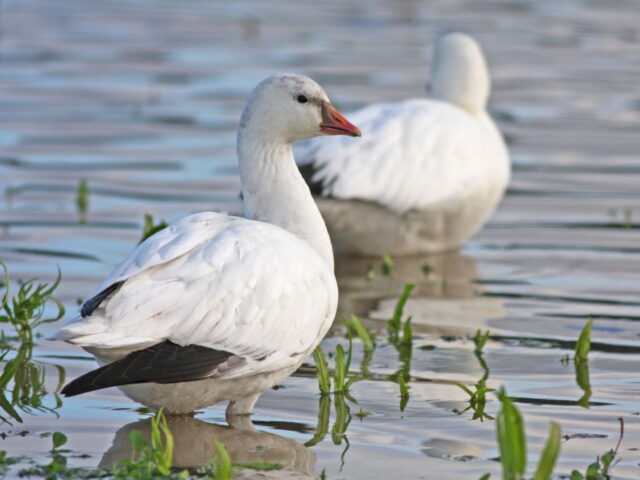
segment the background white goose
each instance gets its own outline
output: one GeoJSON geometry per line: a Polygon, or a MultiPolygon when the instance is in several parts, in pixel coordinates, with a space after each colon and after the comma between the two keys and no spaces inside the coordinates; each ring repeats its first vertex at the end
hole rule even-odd
{"type": "Polygon", "coordinates": [[[331,105],[325,92],[313,81],[297,74],[269,77],[255,88],[241,118],[237,144],[246,219],[208,212],[188,216],[146,240],[125,259],[83,304],[81,314],[57,334],[57,338],[83,347],[105,365],[69,383],[61,392],[69,396],[117,385],[130,397],[152,408],[164,407],[168,413],[186,413],[229,399],[228,415],[250,413],[260,394],[293,372],[319,343],[334,319],[338,295],[333,269],[333,254],[327,230],[308,188],[296,167],[291,142],[324,134],[360,135],[359,130],[343,118],[331,105]]]}
{"type": "Polygon", "coordinates": [[[350,115],[363,131],[363,141],[353,142],[346,138],[334,138],[324,142],[312,141],[299,157],[300,168],[317,199],[336,250],[364,254],[407,254],[428,253],[455,249],[480,229],[502,198],[510,177],[510,161],[504,141],[486,110],[490,89],[490,80],[482,50],[472,38],[462,33],[451,33],[441,37],[436,46],[430,81],[432,98],[411,99],[396,103],[374,104],[350,115]]]}

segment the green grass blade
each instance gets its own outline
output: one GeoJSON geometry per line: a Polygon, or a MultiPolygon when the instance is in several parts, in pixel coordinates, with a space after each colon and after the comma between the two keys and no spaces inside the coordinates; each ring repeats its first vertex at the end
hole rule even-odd
{"type": "Polygon", "coordinates": [[[388,322],[388,329],[392,337],[397,339],[397,335],[399,334],[405,305],[412,291],[415,287],[415,285],[409,284],[404,286],[403,290],[397,301],[392,318],[388,322]]]}
{"type": "Polygon", "coordinates": [[[576,361],[587,361],[590,350],[591,342],[591,331],[593,324],[593,320],[590,319],[585,326],[581,332],[576,344],[575,353],[575,357],[574,357],[576,361]]]}
{"type": "Polygon", "coordinates": [[[223,444],[215,439],[216,451],[212,458],[210,463],[214,468],[214,476],[215,480],[230,480],[232,477],[232,462],[227,449],[224,444],[223,444]]]}
{"type": "Polygon", "coordinates": [[[334,392],[340,392],[344,390],[345,380],[346,375],[345,368],[345,355],[344,350],[341,344],[337,344],[335,352],[334,385],[334,392]]]}
{"type": "Polygon", "coordinates": [[[391,276],[393,274],[394,270],[394,262],[392,258],[389,254],[385,253],[382,256],[382,271],[383,275],[387,276],[391,276]]]}
{"type": "Polygon", "coordinates": [[[328,364],[322,348],[319,346],[314,350],[313,355],[316,367],[316,371],[318,379],[319,387],[321,393],[329,393],[331,390],[331,382],[329,374],[328,364]]]}
{"type": "Polygon", "coordinates": [[[500,457],[503,468],[503,480],[522,480],[526,466],[526,444],[524,428],[522,417],[519,411],[513,404],[505,392],[503,387],[498,393],[498,397],[502,404],[502,408],[497,417],[496,424],[497,439],[500,450],[500,457]]]}
{"type": "Polygon", "coordinates": [[[558,424],[554,422],[551,422],[549,436],[539,461],[537,469],[533,480],[549,480],[553,472],[561,447],[561,430],[558,424]]]}
{"type": "Polygon", "coordinates": [[[475,346],[474,353],[481,353],[490,336],[490,331],[488,330],[484,333],[482,333],[481,329],[478,329],[474,337],[474,342],[475,346]]]}
{"type": "Polygon", "coordinates": [[[365,352],[372,351],[374,348],[374,343],[372,337],[370,333],[363,324],[359,317],[352,313],[349,317],[345,317],[345,322],[347,326],[350,330],[354,330],[360,339],[363,345],[365,352]]]}
{"type": "Polygon", "coordinates": [[[401,343],[406,344],[411,344],[413,339],[412,328],[411,324],[412,318],[413,317],[409,316],[406,321],[403,328],[403,333],[401,343]]]}
{"type": "Polygon", "coordinates": [[[89,200],[89,188],[87,179],[83,178],[79,183],[77,191],[76,204],[78,211],[81,215],[85,215],[88,210],[89,200]]]}

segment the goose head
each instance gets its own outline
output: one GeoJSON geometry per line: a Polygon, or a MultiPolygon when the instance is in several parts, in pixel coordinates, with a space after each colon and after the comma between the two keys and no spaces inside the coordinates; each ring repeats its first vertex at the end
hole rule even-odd
{"type": "Polygon", "coordinates": [[[490,80],[485,58],[479,45],[471,36],[458,32],[454,32],[442,36],[436,44],[434,57],[429,84],[433,97],[456,105],[474,115],[479,114],[485,111],[490,91],[490,80]]]}
{"type": "Polygon", "coordinates": [[[360,130],[349,122],[332,106],[326,93],[316,82],[305,76],[292,74],[283,74],[269,77],[262,81],[254,90],[243,113],[240,124],[240,130],[250,129],[252,136],[270,138],[274,142],[290,143],[322,135],[338,135],[361,136],[360,130]]]}

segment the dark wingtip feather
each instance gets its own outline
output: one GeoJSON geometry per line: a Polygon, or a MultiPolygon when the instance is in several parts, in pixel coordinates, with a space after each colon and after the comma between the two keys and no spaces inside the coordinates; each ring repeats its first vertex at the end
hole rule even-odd
{"type": "Polygon", "coordinates": [[[103,300],[118,289],[125,281],[121,281],[113,284],[108,287],[93,297],[87,300],[83,305],[81,309],[81,316],[86,317],[90,316],[96,308],[100,305],[103,300]]]}
{"type": "Polygon", "coordinates": [[[244,363],[244,359],[230,353],[196,345],[181,346],[169,341],[165,341],[142,350],[136,351],[119,360],[91,371],[71,381],[61,390],[61,394],[67,397],[73,396],[108,387],[151,382],[162,383],[174,383],[199,380],[205,378],[211,377],[223,363],[230,367],[244,363]]]}

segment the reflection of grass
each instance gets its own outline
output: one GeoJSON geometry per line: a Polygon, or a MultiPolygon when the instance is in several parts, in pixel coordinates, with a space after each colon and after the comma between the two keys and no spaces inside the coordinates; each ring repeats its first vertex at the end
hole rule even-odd
{"type": "MultiPolygon", "coordinates": [[[[336,345],[334,359],[333,392],[335,419],[331,432],[331,437],[334,444],[339,445],[345,442],[345,447],[342,453],[341,458],[344,463],[344,456],[349,447],[349,443],[346,432],[352,418],[350,408],[346,401],[357,402],[348,392],[351,385],[363,377],[356,375],[349,375],[349,369],[351,364],[352,352],[353,347],[351,337],[349,337],[349,346],[346,354],[341,344],[336,345]]],[[[321,395],[319,401],[318,420],[315,434],[304,446],[312,446],[322,441],[328,435],[331,406],[331,376],[324,352],[319,345],[313,352],[321,395]]]]}
{"type": "Polygon", "coordinates": [[[589,403],[592,393],[591,387],[590,385],[589,368],[588,362],[584,361],[575,361],[574,364],[575,374],[576,378],[576,382],[581,389],[582,389],[584,393],[581,398],[577,402],[577,404],[585,408],[589,408],[589,403]]]}
{"type": "MultiPolygon", "coordinates": [[[[51,408],[44,405],[43,400],[48,393],[44,386],[46,369],[48,365],[37,362],[31,360],[32,350],[30,345],[22,344],[13,358],[6,361],[0,381],[0,407],[10,416],[17,421],[22,422],[18,409],[31,414],[33,410],[42,411],[53,411],[62,405],[60,397],[55,393],[55,405],[51,408]],[[13,388],[8,388],[12,382],[13,388]]],[[[58,384],[54,392],[58,392],[65,382],[65,372],[63,367],[55,365],[58,375],[58,384]]],[[[0,360],[4,360],[5,355],[14,351],[8,348],[0,356],[0,360]]],[[[0,419],[6,422],[8,419],[0,416],[0,419]]]]}
{"type": "MultiPolygon", "coordinates": [[[[590,400],[592,393],[590,382],[588,360],[591,344],[591,330],[594,322],[590,319],[581,332],[575,346],[574,363],[575,376],[577,385],[585,392],[577,402],[577,404],[585,408],[589,408],[590,404],[590,400]]],[[[561,359],[561,363],[568,364],[568,355],[561,359]]]]}
{"type": "MultiPolygon", "coordinates": [[[[349,405],[347,404],[346,399],[354,400],[343,393],[334,393],[334,400],[335,420],[331,432],[331,439],[336,446],[345,443],[345,447],[341,455],[342,462],[344,462],[344,457],[349,447],[349,441],[346,432],[351,421],[352,417],[349,405]]],[[[318,412],[318,419],[315,433],[312,438],[305,443],[305,446],[310,447],[319,443],[329,434],[329,428],[331,408],[331,396],[327,394],[321,394],[319,401],[318,412]]]]}
{"type": "Polygon", "coordinates": [[[474,338],[475,348],[474,353],[484,372],[482,377],[474,384],[469,387],[460,383],[455,384],[469,395],[469,405],[462,411],[454,410],[455,413],[462,414],[469,410],[473,410],[472,420],[480,419],[481,423],[484,419],[489,419],[493,420],[494,418],[485,412],[486,405],[487,401],[486,394],[495,390],[486,386],[486,382],[489,376],[489,369],[482,355],[482,349],[490,334],[489,330],[483,335],[479,329],[474,338]],[[470,387],[474,387],[472,391],[470,387]]]}
{"type": "MultiPolygon", "coordinates": [[[[2,329],[1,336],[2,342],[0,353],[0,361],[5,362],[0,381],[0,407],[12,418],[21,422],[19,410],[30,413],[34,410],[43,411],[51,411],[52,409],[43,405],[43,398],[48,394],[44,386],[46,365],[32,360],[32,351],[34,344],[34,329],[42,324],[59,320],[64,314],[64,309],[61,303],[51,296],[62,278],[59,272],[56,281],[51,285],[30,280],[21,284],[16,294],[10,299],[10,277],[7,267],[0,262],[5,274],[4,291],[0,308],[0,322],[12,326],[14,334],[7,335],[2,329]],[[49,301],[57,307],[57,315],[45,318],[44,313],[49,301]]],[[[59,381],[57,391],[65,381],[64,369],[56,365],[59,381]]],[[[61,404],[60,398],[56,395],[56,404],[53,408],[59,408],[61,404]]],[[[1,421],[9,422],[8,418],[0,416],[1,421]]]]}
{"type": "MultiPolygon", "coordinates": [[[[63,448],[68,438],[60,432],[53,433],[50,454],[51,462],[43,464],[30,460],[31,466],[18,471],[18,477],[29,477],[34,476],[50,479],[70,479],[108,478],[116,480],[184,480],[190,478],[196,478],[210,480],[231,480],[233,465],[229,453],[222,443],[216,441],[216,451],[206,466],[195,469],[178,469],[173,466],[173,452],[174,440],[164,415],[160,411],[151,421],[150,440],[145,439],[139,431],[135,430],[128,435],[134,453],[130,459],[124,459],[107,470],[103,469],[82,469],[68,466],[69,450],[63,448]]],[[[8,471],[10,465],[28,460],[23,457],[7,457],[5,452],[0,452],[0,476],[8,471]]],[[[236,465],[240,467],[268,470],[282,468],[278,464],[258,464],[236,465]]]]}
{"type": "Polygon", "coordinates": [[[397,372],[390,378],[399,385],[400,393],[400,410],[404,411],[410,396],[407,385],[410,380],[411,363],[413,350],[413,335],[411,323],[412,317],[408,317],[403,325],[404,308],[409,297],[416,285],[409,284],[404,286],[403,290],[398,299],[395,306],[393,315],[387,322],[388,341],[397,350],[401,366],[397,372]]]}

